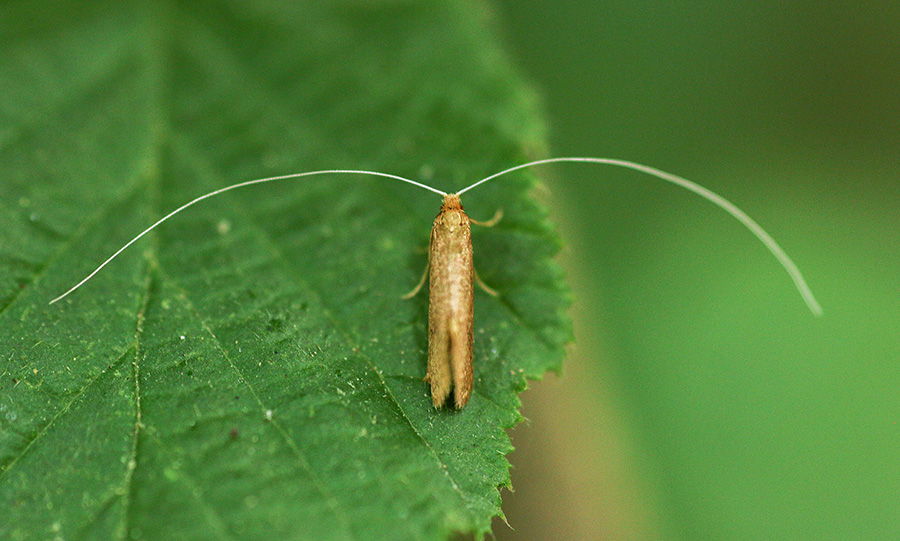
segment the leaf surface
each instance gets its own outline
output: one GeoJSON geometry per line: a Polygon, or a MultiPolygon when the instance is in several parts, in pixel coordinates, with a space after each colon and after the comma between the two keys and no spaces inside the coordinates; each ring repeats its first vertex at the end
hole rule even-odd
{"type": "Polygon", "coordinates": [[[484,220],[502,206],[505,218],[496,228],[475,231],[476,268],[501,297],[476,294],[475,392],[463,411],[434,411],[424,382],[428,299],[401,300],[425,267],[428,230],[441,201],[431,193],[385,179],[355,176],[314,177],[251,187],[213,198],[177,216],[130,248],[80,290],[53,306],[46,305],[151,222],[199,194],[250,178],[328,168],[370,169],[416,178],[449,192],[525,158],[545,146],[534,97],[500,53],[482,5],[474,2],[349,2],[295,3],[274,2],[5,4],[0,45],[0,304],[0,537],[144,537],[419,538],[487,530],[500,505],[497,487],[509,484],[506,429],[519,420],[517,392],[548,370],[557,370],[570,329],[561,312],[567,301],[558,269],[549,260],[559,247],[542,209],[527,198],[530,178],[511,176],[466,195],[469,216],[484,220]]]}

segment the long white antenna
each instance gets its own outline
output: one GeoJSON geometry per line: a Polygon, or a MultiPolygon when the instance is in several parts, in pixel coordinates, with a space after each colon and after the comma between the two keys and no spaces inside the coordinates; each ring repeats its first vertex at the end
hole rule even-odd
{"type": "Polygon", "coordinates": [[[203,195],[189,202],[174,210],[150,226],[119,249],[83,279],[67,291],[50,302],[51,305],[64,298],[83,285],[127,248],[155,228],[176,214],[197,203],[211,197],[237,188],[279,180],[296,178],[315,175],[334,174],[351,174],[370,175],[394,179],[411,184],[443,196],[448,195],[444,192],[416,181],[402,177],[385,173],[361,170],[323,170],[284,175],[246,181],[228,186],[203,195]]]}
{"type": "Polygon", "coordinates": [[[581,157],[561,157],[534,161],[516,166],[491,175],[457,192],[460,195],[492,179],[517,170],[542,164],[562,162],[583,162],[618,166],[642,172],[677,185],[697,194],[718,206],[742,223],[746,227],[767,247],[789,274],[803,299],[813,314],[818,317],[823,313],[822,307],[815,298],[797,266],[786,253],[766,231],[744,212],[723,197],[689,180],[642,164],[616,159],[581,157]]]}

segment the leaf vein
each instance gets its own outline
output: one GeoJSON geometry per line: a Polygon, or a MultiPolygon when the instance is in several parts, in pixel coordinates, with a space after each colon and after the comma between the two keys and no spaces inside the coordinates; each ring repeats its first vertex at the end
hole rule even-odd
{"type": "Polygon", "coordinates": [[[28,440],[24,448],[19,452],[15,454],[11,460],[0,468],[0,479],[2,479],[15,465],[48,430],[54,424],[64,415],[70,411],[73,404],[81,398],[89,387],[108,372],[122,363],[132,348],[128,347],[113,363],[104,368],[82,385],[69,402],[64,405],[43,427],[28,440]]]}
{"type": "Polygon", "coordinates": [[[147,274],[145,278],[143,299],[136,315],[134,342],[133,341],[134,359],[132,363],[134,386],[134,403],[135,415],[131,446],[124,479],[120,489],[124,499],[124,507],[118,532],[120,538],[124,539],[130,537],[130,517],[132,509],[131,504],[133,500],[133,478],[137,465],[138,446],[143,426],[142,415],[140,380],[141,339],[143,335],[146,312],[151,294],[152,277],[151,272],[151,267],[156,265],[155,257],[156,249],[155,243],[153,254],[148,254],[147,274]]]}
{"type": "MultiPolygon", "coordinates": [[[[214,344],[230,367],[236,374],[243,385],[248,389],[264,415],[271,411],[264,403],[255,388],[240,369],[234,362],[228,352],[207,321],[189,300],[187,291],[177,285],[172,285],[182,293],[178,296],[184,302],[185,306],[194,316],[205,332],[211,337],[214,344]]],[[[312,469],[306,457],[295,441],[276,419],[272,418],[270,422],[300,462],[301,466],[309,475],[316,488],[326,500],[330,508],[341,521],[349,533],[350,529],[350,522],[347,516],[340,508],[338,500],[329,492],[312,469]]],[[[173,284],[178,283],[172,279],[173,284]]]]}

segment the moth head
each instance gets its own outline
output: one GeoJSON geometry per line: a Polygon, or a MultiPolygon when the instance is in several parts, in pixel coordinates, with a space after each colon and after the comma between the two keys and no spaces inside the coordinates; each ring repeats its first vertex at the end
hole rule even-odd
{"type": "Polygon", "coordinates": [[[442,212],[446,211],[455,210],[463,210],[461,203],[460,196],[457,194],[448,194],[444,196],[443,203],[441,209],[442,212]]]}

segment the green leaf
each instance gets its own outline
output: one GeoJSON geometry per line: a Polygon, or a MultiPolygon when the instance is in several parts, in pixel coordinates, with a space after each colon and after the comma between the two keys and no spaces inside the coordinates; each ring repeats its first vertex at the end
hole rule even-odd
{"type": "Polygon", "coordinates": [[[559,246],[542,209],[527,197],[531,179],[513,175],[478,189],[464,199],[471,217],[485,220],[500,206],[506,215],[497,228],[475,231],[476,268],[501,297],[476,294],[475,393],[464,411],[433,410],[424,382],[428,299],[400,300],[423,272],[429,227],[441,201],[431,193],[385,179],[354,176],[317,177],[250,187],[213,198],[179,215],[129,249],[76,293],[53,306],[47,304],[152,221],[195,196],[244,179],[327,168],[364,168],[417,178],[448,192],[528,157],[545,146],[534,97],[499,50],[482,4],[474,2],[234,2],[190,3],[73,2],[4,4],[0,16],[0,264],[0,538],[99,537],[436,538],[455,532],[485,532],[500,509],[498,487],[509,484],[506,429],[519,420],[517,392],[548,370],[557,370],[569,334],[561,275],[550,259],[559,246]]]}

